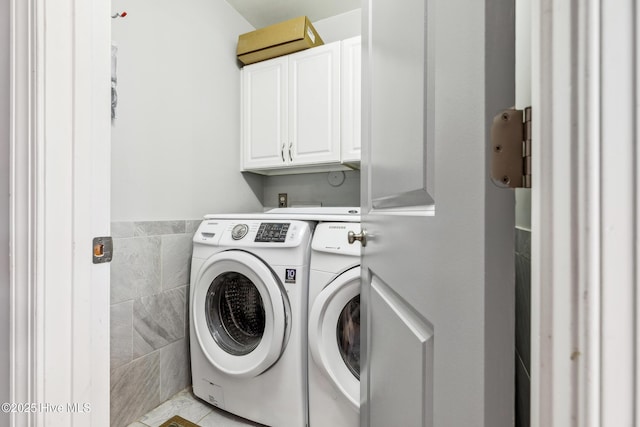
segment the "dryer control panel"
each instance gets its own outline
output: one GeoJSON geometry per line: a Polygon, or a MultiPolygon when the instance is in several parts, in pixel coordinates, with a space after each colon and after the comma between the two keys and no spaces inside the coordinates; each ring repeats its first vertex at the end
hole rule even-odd
{"type": "Polygon", "coordinates": [[[316,252],[323,252],[342,255],[343,256],[361,256],[362,248],[361,243],[351,244],[348,243],[348,234],[350,230],[356,233],[362,232],[360,223],[332,222],[325,222],[320,224],[316,227],[312,242],[312,250],[316,252]]]}

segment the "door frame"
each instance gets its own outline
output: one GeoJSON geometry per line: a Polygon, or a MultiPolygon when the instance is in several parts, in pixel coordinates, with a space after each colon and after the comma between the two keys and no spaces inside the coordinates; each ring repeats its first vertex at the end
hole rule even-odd
{"type": "Polygon", "coordinates": [[[534,0],[532,4],[532,80],[534,116],[533,129],[532,254],[532,339],[531,420],[533,426],[548,427],[611,425],[633,425],[638,421],[640,380],[637,360],[640,326],[638,322],[639,292],[635,291],[638,281],[638,153],[636,147],[638,115],[638,37],[639,9],[630,1],[605,4],[604,0],[589,0],[581,2],[555,2],[551,0],[534,0]]]}
{"type": "Polygon", "coordinates": [[[109,423],[109,264],[92,264],[92,237],[109,235],[110,205],[110,9],[108,0],[66,0],[53,3],[42,0],[10,0],[10,176],[10,303],[10,396],[13,403],[63,405],[57,410],[36,409],[30,412],[19,411],[11,413],[11,426],[56,426],[87,425],[108,427],[109,423]]]}

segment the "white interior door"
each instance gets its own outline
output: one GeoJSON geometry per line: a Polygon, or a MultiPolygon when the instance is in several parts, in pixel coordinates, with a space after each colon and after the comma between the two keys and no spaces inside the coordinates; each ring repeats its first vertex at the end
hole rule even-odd
{"type": "Polygon", "coordinates": [[[513,424],[514,352],[514,269],[513,264],[514,192],[497,188],[489,181],[487,141],[492,116],[514,102],[514,34],[513,7],[496,0],[417,0],[400,2],[393,0],[367,0],[363,9],[363,88],[362,227],[369,235],[363,254],[363,365],[361,369],[361,426],[474,426],[501,427],[513,424]]]}

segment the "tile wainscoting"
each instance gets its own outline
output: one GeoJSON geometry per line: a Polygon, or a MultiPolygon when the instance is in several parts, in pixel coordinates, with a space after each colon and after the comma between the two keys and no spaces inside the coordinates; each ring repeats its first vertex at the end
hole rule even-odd
{"type": "Polygon", "coordinates": [[[112,222],[112,235],[114,239],[114,255],[111,267],[111,422],[111,427],[121,427],[127,425],[189,385],[190,377],[188,318],[188,306],[190,267],[193,235],[201,220],[181,220],[177,221],[112,222]]]}

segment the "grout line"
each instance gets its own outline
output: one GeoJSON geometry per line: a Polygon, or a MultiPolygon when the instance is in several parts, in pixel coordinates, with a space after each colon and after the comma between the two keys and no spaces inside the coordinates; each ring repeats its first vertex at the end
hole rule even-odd
{"type": "Polygon", "coordinates": [[[209,410],[209,412],[199,419],[196,423],[197,424],[204,420],[207,417],[213,412],[213,410],[209,410]]]}

